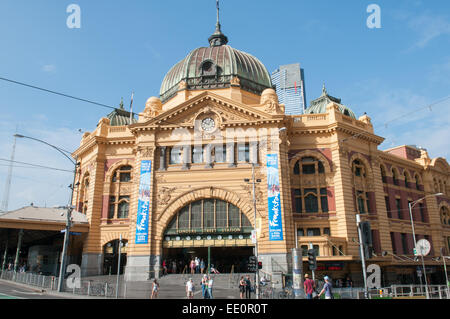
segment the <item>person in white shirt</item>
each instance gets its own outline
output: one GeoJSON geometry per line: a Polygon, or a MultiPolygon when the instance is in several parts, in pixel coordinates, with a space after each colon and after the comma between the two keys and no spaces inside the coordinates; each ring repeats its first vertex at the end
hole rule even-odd
{"type": "Polygon", "coordinates": [[[213,299],[212,289],[213,287],[213,281],[214,281],[212,277],[210,275],[208,278],[208,289],[209,299],[213,299]]]}
{"type": "Polygon", "coordinates": [[[193,299],[194,284],[192,278],[190,278],[188,282],[186,284],[186,288],[187,298],[189,299],[193,299]]]}

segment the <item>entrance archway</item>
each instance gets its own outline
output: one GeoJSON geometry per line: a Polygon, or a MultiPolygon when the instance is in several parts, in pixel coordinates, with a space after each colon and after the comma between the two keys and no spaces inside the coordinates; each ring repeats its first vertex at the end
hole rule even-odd
{"type": "MultiPolygon", "coordinates": [[[[103,275],[117,275],[118,266],[119,248],[119,240],[114,240],[109,242],[103,246],[104,259],[103,266],[103,275]]],[[[127,250],[128,240],[122,240],[121,255],[120,270],[120,274],[123,274],[124,268],[126,265],[127,250]]]]}
{"type": "Polygon", "coordinates": [[[246,272],[248,257],[253,255],[253,245],[251,239],[251,232],[253,228],[249,220],[241,210],[233,204],[216,198],[209,198],[195,201],[188,204],[179,210],[169,223],[164,233],[163,246],[163,257],[169,273],[190,272],[189,263],[195,257],[203,259],[206,267],[211,264],[222,273],[235,272],[246,272]],[[176,267],[172,267],[175,261],[176,267]]]}

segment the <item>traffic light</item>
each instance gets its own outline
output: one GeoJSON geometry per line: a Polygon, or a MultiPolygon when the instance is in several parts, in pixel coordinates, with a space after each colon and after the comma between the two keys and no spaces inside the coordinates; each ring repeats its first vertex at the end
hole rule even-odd
{"type": "Polygon", "coordinates": [[[262,263],[260,260],[258,263],[258,268],[259,270],[262,269],[262,263]]]}
{"type": "Polygon", "coordinates": [[[372,258],[373,246],[372,238],[372,234],[370,224],[371,223],[367,221],[359,223],[359,226],[361,230],[361,240],[363,245],[365,258],[368,259],[372,258]]]}
{"type": "Polygon", "coordinates": [[[317,269],[316,254],[315,250],[314,249],[310,249],[309,251],[308,249],[308,258],[309,270],[311,270],[312,271],[317,269]]]}

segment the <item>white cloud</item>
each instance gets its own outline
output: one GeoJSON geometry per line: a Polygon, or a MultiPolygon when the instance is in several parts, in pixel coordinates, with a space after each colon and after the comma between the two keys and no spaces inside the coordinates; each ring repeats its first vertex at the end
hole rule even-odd
{"type": "Polygon", "coordinates": [[[42,67],[42,71],[43,71],[47,73],[52,73],[56,72],[56,66],[52,64],[48,64],[43,66],[42,67]]]}

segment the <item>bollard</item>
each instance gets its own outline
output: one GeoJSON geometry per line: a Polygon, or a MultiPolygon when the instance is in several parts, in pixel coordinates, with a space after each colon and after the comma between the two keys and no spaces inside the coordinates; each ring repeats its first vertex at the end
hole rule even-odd
{"type": "Polygon", "coordinates": [[[90,287],[91,281],[88,281],[88,286],[87,295],[90,296],[90,287]]]}
{"type": "Polygon", "coordinates": [[[106,283],[105,286],[105,298],[107,298],[108,290],[108,283],[106,283]]]}

